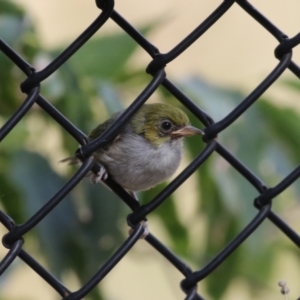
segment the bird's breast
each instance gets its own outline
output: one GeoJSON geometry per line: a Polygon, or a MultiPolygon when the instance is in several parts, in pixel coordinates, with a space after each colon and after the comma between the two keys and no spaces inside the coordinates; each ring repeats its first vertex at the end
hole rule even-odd
{"type": "Polygon", "coordinates": [[[145,190],[150,188],[164,181],[174,174],[180,163],[182,152],[182,144],[181,140],[174,140],[170,142],[166,142],[158,146],[154,146],[148,141],[139,135],[127,134],[121,138],[106,151],[101,152],[97,155],[96,159],[105,166],[108,172],[123,188],[134,191],[145,190]]]}

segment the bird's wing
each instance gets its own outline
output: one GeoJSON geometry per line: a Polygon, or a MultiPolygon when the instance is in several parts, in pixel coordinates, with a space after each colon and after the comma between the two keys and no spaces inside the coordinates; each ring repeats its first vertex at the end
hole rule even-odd
{"type": "MultiPolygon", "coordinates": [[[[123,111],[113,114],[111,118],[100,124],[95,128],[92,130],[89,136],[90,139],[93,140],[100,136],[105,130],[109,128],[120,115],[123,111]]],[[[112,143],[119,139],[120,135],[117,135],[114,140],[113,140],[107,144],[104,148],[108,148],[110,145],[112,143]]]]}
{"type": "Polygon", "coordinates": [[[98,137],[107,129],[111,126],[114,121],[114,120],[109,119],[104,122],[100,124],[92,130],[90,134],[89,133],[89,138],[92,140],[96,139],[98,137]]]}

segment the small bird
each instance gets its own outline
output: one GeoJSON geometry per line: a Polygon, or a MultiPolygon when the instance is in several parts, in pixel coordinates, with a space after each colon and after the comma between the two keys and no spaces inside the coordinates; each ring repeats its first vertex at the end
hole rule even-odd
{"type": "MultiPolygon", "coordinates": [[[[187,115],[180,109],[168,104],[155,103],[153,104],[144,104],[135,114],[122,129],[113,141],[93,153],[93,158],[101,167],[99,174],[91,174],[91,182],[96,183],[105,180],[108,174],[121,186],[132,195],[137,191],[146,190],[151,188],[166,180],[174,174],[180,163],[182,155],[182,150],[183,138],[186,136],[203,135],[202,131],[190,125],[187,115]]],[[[124,111],[116,112],[110,119],[99,125],[90,133],[89,138],[93,140],[100,136],[124,111]]],[[[70,164],[76,164],[81,162],[75,157],[63,159],[62,161],[69,161],[70,164]]]]}

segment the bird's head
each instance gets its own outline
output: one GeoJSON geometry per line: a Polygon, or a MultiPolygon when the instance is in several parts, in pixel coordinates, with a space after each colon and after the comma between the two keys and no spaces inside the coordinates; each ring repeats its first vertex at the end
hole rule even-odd
{"type": "Polygon", "coordinates": [[[203,135],[202,131],[190,125],[189,119],[185,113],[180,109],[176,107],[166,104],[154,103],[156,104],[146,104],[141,107],[131,120],[130,122],[134,132],[140,135],[142,135],[151,143],[155,146],[159,146],[167,142],[169,142],[175,139],[180,139],[186,136],[199,135],[203,135]]]}

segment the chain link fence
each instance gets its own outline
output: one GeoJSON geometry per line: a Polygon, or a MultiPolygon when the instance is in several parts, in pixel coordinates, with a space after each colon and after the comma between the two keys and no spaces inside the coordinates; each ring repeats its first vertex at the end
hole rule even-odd
{"type": "Polygon", "coordinates": [[[23,103],[0,130],[0,142],[4,139],[32,107],[35,103],[47,113],[77,141],[82,145],[75,154],[84,162],[74,176],[50,199],[33,215],[24,224],[17,224],[4,212],[0,210],[0,221],[10,231],[2,239],[4,246],[9,249],[5,257],[0,262],[0,274],[3,274],[16,258],[19,257],[65,299],[71,300],[80,299],[88,295],[131,249],[144,233],[144,229],[140,222],[144,220],[166,200],[190,176],[210,157],[212,153],[216,153],[222,157],[242,176],[256,189],[259,195],[254,201],[254,205],[257,209],[257,213],[250,222],[228,245],[206,265],[198,270],[194,270],[172,252],[152,234],[147,235],[145,240],[155,249],[175,268],[183,275],[184,279],[179,284],[186,295],[185,300],[204,299],[197,287],[198,283],[208,276],[234,252],[260,225],[267,218],[291,240],[296,246],[300,246],[300,236],[272,211],[272,200],[296,181],[300,175],[300,167],[295,168],[290,174],[275,186],[268,187],[240,161],[218,142],[217,136],[240,117],[280,76],[288,68],[296,77],[300,78],[300,68],[292,59],[292,49],[300,43],[300,33],[293,37],[289,38],[246,0],[225,0],[195,29],[170,51],[163,54],[138,31],[120,15],[114,9],[114,0],[96,0],[97,7],[102,11],[99,16],[83,33],[48,65],[42,70],[38,72],[21,57],[0,38],[0,51],[29,77],[21,84],[21,91],[28,95],[23,103]],[[124,125],[156,90],[159,86],[163,86],[202,122],[206,146],[186,169],[179,175],[158,195],[147,204],[141,205],[109,177],[105,182],[132,211],[127,218],[127,222],[133,229],[132,233],[109,259],[90,279],[86,284],[73,293],[59,281],[34,258],[22,248],[24,244],[23,235],[30,231],[42,221],[87,174],[91,170],[95,173],[99,172],[99,167],[90,156],[97,149],[104,146],[115,137],[124,125]],[[151,56],[152,60],[145,71],[153,76],[152,80],[131,104],[117,121],[99,137],[92,141],[48,101],[40,93],[40,84],[61,66],[99,30],[110,18],[124,30],[140,47],[151,56]],[[179,56],[197,40],[229,10],[234,3],[238,5],[279,41],[275,51],[275,55],[279,62],[269,75],[238,105],[225,117],[221,121],[216,122],[173,83],[168,79],[164,70],[165,66],[179,56]]]}

